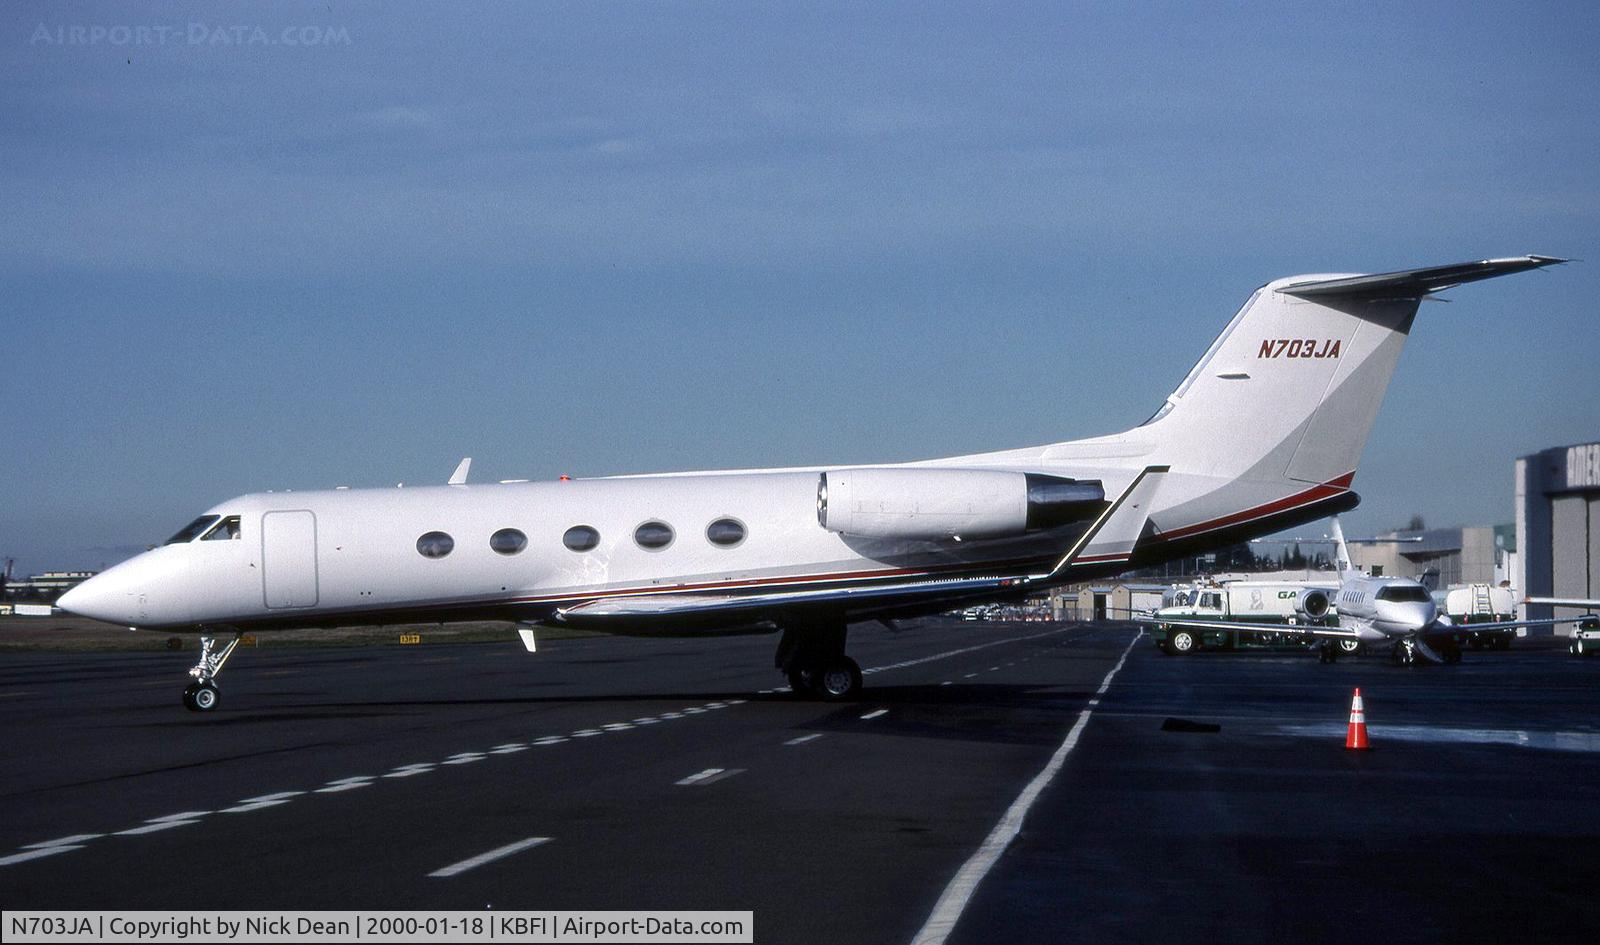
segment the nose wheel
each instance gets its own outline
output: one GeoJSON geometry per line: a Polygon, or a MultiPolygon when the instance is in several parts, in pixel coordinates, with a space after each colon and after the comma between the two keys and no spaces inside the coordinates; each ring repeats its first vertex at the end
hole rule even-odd
{"type": "Polygon", "coordinates": [[[219,702],[219,692],[214,680],[220,673],[239,644],[242,634],[235,633],[234,638],[219,649],[216,646],[216,638],[209,635],[201,635],[201,654],[197,664],[188,672],[195,680],[183,690],[183,705],[191,711],[206,712],[214,710],[219,702]]]}

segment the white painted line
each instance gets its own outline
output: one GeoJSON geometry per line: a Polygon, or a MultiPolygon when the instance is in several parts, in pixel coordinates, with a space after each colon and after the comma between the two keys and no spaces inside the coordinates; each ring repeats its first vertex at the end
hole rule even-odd
{"type": "Polygon", "coordinates": [[[886,709],[879,709],[859,716],[861,720],[870,720],[887,714],[888,710],[886,709]]]}
{"type": "Polygon", "coordinates": [[[184,826],[196,824],[199,820],[165,820],[157,822],[148,822],[142,826],[118,831],[113,836],[133,836],[144,835],[184,826]]]}
{"type": "Polygon", "coordinates": [[[433,763],[418,763],[401,766],[384,775],[383,778],[405,778],[431,771],[436,767],[433,763]]]}
{"type": "Polygon", "coordinates": [[[666,712],[661,714],[660,718],[670,720],[675,719],[679,719],[683,717],[682,713],[676,712],[666,712]]]}
{"type": "Polygon", "coordinates": [[[992,672],[996,671],[1001,668],[998,666],[991,666],[988,671],[992,672]]]}
{"type": "Polygon", "coordinates": [[[630,730],[636,727],[631,723],[609,723],[602,726],[605,731],[621,731],[630,730]]]}
{"type": "Polygon", "coordinates": [[[541,845],[549,841],[549,837],[532,837],[491,850],[473,857],[429,873],[429,877],[448,878],[533,847],[541,845]]]}
{"type": "Polygon", "coordinates": [[[686,707],[681,711],[685,714],[700,714],[707,711],[705,708],[698,706],[686,707]]]}
{"type": "Polygon", "coordinates": [[[80,849],[80,846],[51,846],[10,855],[5,857],[0,857],[0,866],[6,866],[80,849]]]}
{"type": "Polygon", "coordinates": [[[464,752],[452,756],[442,763],[446,765],[459,765],[477,762],[484,760],[486,756],[482,753],[472,752],[464,752]]]}
{"type": "Polygon", "coordinates": [[[718,709],[726,707],[727,703],[719,701],[706,704],[703,708],[710,709],[718,709]]]}
{"type": "MultiPolygon", "coordinates": [[[[947,651],[920,658],[863,670],[864,674],[908,667],[938,660],[995,646],[1035,639],[1067,632],[1070,628],[1060,628],[1050,631],[1018,637],[1011,637],[963,648],[947,651]]],[[[1062,641],[1062,645],[1069,641],[1062,641]]]]}
{"type": "MultiPolygon", "coordinates": [[[[979,848],[966,862],[951,880],[922,928],[913,940],[912,945],[944,945],[978,886],[1018,834],[1030,808],[1063,765],[1068,755],[1077,744],[1094,710],[1086,706],[1079,714],[1075,723],[1043,769],[1029,782],[979,848]]],[[[1128,645],[1118,662],[1105,676],[1094,696],[1104,695],[1115,676],[1125,664],[1135,645],[1144,635],[1142,629],[1128,645]]]]}
{"type": "Polygon", "coordinates": [[[249,798],[241,800],[237,806],[223,809],[219,813],[242,813],[287,804],[291,798],[306,794],[306,791],[289,791],[249,798]]]}
{"type": "Polygon", "coordinates": [[[661,720],[654,717],[642,717],[632,720],[632,723],[636,725],[643,725],[658,724],[661,720]]]}
{"type": "Polygon", "coordinates": [[[536,746],[545,746],[557,744],[567,741],[567,737],[563,736],[544,736],[531,743],[536,746]]]}
{"type": "Polygon", "coordinates": [[[490,754],[501,755],[515,753],[526,750],[529,746],[523,743],[509,743],[491,748],[490,754]]]}
{"type": "Polygon", "coordinates": [[[782,743],[787,746],[793,746],[803,744],[823,737],[823,733],[815,733],[794,738],[782,743]]]}
{"type": "Polygon", "coordinates": [[[80,846],[88,841],[104,837],[106,834],[79,834],[42,842],[26,845],[21,849],[34,850],[58,847],[73,847],[80,846]]]}
{"type": "Polygon", "coordinates": [[[578,738],[582,738],[596,736],[603,734],[602,730],[596,729],[586,729],[573,732],[571,737],[578,738]]]}
{"type": "Polygon", "coordinates": [[[732,706],[746,704],[748,700],[742,699],[731,699],[727,701],[727,705],[732,706]]]}
{"type": "Polygon", "coordinates": [[[947,686],[952,685],[952,680],[945,680],[940,683],[941,686],[947,686]]]}
{"type": "Polygon", "coordinates": [[[962,679],[969,679],[974,677],[978,674],[974,672],[975,673],[970,673],[963,675],[962,679]]]}
{"type": "Polygon", "coordinates": [[[329,782],[326,786],[316,789],[314,793],[332,794],[371,786],[377,776],[353,776],[329,782]]]}
{"type": "Polygon", "coordinates": [[[702,771],[684,778],[674,783],[679,786],[686,786],[695,784],[704,779],[719,773],[725,770],[720,768],[709,768],[702,771]]]}

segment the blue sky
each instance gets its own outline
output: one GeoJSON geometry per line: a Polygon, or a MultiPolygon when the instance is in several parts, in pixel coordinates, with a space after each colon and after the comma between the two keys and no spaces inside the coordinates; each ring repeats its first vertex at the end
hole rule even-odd
{"type": "Polygon", "coordinates": [[[1510,521],[1512,458],[1544,447],[1600,438],[1596,303],[1600,282],[1600,13],[1591,5],[1256,5],[596,4],[381,5],[325,2],[302,6],[4,4],[0,14],[0,314],[5,425],[0,550],[26,569],[101,565],[163,537],[211,503],[250,490],[443,481],[463,454],[486,479],[812,463],[896,461],[1111,433],[1147,418],[1254,287],[1281,274],[1389,269],[1533,251],[1595,260],[1464,288],[1422,312],[1355,481],[1366,502],[1346,519],[1352,534],[1392,526],[1419,512],[1435,525],[1510,521]]]}

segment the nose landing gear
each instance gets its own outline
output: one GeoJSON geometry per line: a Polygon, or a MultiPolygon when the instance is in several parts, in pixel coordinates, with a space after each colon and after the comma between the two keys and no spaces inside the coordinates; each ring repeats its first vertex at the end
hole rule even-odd
{"type": "Polygon", "coordinates": [[[234,637],[219,650],[215,646],[216,638],[210,635],[201,635],[201,653],[198,663],[188,672],[196,681],[187,686],[183,693],[183,705],[191,711],[206,712],[213,710],[219,702],[219,692],[214,680],[220,673],[242,638],[242,634],[235,632],[234,637]]]}

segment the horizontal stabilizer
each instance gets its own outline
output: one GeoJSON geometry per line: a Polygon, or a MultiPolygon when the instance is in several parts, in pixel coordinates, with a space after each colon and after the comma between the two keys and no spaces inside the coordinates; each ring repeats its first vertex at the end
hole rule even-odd
{"type": "Polygon", "coordinates": [[[1527,255],[1411,270],[1291,284],[1280,289],[1283,293],[1303,298],[1339,297],[1357,297],[1418,298],[1463,283],[1477,281],[1562,263],[1569,260],[1549,256],[1527,255]]]}

